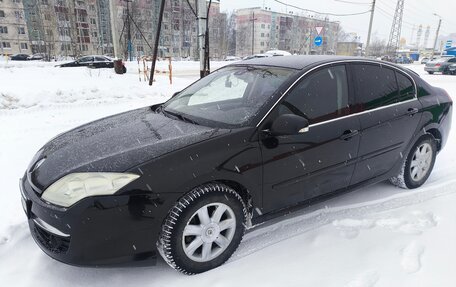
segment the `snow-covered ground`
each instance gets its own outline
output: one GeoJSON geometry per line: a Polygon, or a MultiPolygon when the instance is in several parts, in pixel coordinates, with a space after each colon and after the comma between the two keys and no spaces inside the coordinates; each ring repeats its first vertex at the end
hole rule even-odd
{"type": "MultiPolygon", "coordinates": [[[[188,277],[173,271],[161,259],[156,267],[99,269],[73,267],[52,260],[37,247],[29,233],[20,201],[18,181],[33,155],[44,143],[57,134],[91,120],[123,111],[164,101],[176,91],[181,89],[192,81],[190,74],[198,75],[198,64],[194,62],[174,63],[173,70],[186,78],[175,78],[172,87],[161,74],[152,87],[138,80],[137,63],[128,63],[129,72],[121,77],[108,70],[90,70],[85,68],[61,69],[53,67],[54,63],[7,63],[0,61],[0,177],[2,184],[0,206],[0,286],[307,286],[345,286],[356,287],[391,286],[455,286],[456,236],[456,134],[452,133],[446,147],[439,155],[432,175],[424,186],[412,191],[402,190],[385,183],[362,189],[266,223],[248,232],[238,250],[227,264],[204,274],[188,277]]],[[[421,65],[409,65],[431,84],[445,88],[456,101],[456,76],[425,75],[421,65]]],[[[225,63],[214,63],[220,66],[225,63]]]]}

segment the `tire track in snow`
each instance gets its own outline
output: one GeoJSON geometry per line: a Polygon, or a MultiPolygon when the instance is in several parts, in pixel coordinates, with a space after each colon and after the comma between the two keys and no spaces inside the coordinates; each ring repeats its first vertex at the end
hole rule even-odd
{"type": "Polygon", "coordinates": [[[401,193],[387,198],[345,206],[330,208],[325,208],[324,202],[308,208],[277,218],[253,228],[248,231],[236,252],[231,258],[229,262],[235,261],[275,244],[288,239],[316,229],[331,223],[335,220],[347,218],[362,218],[368,215],[421,203],[430,200],[434,198],[456,193],[456,179],[428,185],[413,191],[401,193]]]}

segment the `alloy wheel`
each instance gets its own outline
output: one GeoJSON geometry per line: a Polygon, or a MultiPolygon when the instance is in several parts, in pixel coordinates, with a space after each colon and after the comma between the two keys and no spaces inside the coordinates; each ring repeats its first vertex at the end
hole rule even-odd
{"type": "Polygon", "coordinates": [[[204,206],[199,209],[191,216],[184,229],[182,240],[183,249],[186,255],[192,260],[198,262],[207,262],[212,260],[225,251],[230,244],[236,231],[236,218],[234,212],[228,205],[221,203],[212,203],[204,206]]]}
{"type": "Polygon", "coordinates": [[[410,166],[410,174],[413,181],[417,182],[423,179],[427,174],[431,166],[433,157],[433,151],[431,145],[428,143],[423,143],[417,147],[411,161],[410,166]]]}

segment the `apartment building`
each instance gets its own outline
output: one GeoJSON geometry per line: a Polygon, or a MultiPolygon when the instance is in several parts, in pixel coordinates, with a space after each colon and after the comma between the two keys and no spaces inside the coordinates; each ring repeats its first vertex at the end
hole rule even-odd
{"type": "Polygon", "coordinates": [[[330,21],[326,18],[322,19],[301,15],[289,14],[272,11],[267,8],[256,7],[252,8],[240,9],[235,11],[236,23],[236,55],[243,56],[260,53],[275,49],[284,50],[294,54],[334,54],[337,46],[337,35],[339,28],[339,22],[330,21]],[[315,46],[314,39],[318,36],[322,37],[323,41],[322,46],[315,46]]]}
{"type": "Polygon", "coordinates": [[[20,53],[30,54],[30,44],[28,38],[28,33],[25,18],[22,0],[0,0],[0,54],[4,55],[8,53],[8,55],[20,53]]]}

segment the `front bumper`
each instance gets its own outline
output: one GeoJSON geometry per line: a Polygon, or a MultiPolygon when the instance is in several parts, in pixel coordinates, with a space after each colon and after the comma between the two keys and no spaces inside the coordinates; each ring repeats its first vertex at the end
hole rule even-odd
{"type": "Polygon", "coordinates": [[[141,266],[155,264],[157,255],[156,244],[163,219],[169,209],[165,202],[174,202],[173,194],[166,196],[150,194],[143,194],[139,191],[133,195],[101,196],[86,198],[68,208],[63,208],[44,202],[28,183],[27,179],[23,178],[20,182],[21,193],[24,210],[27,216],[29,226],[32,236],[41,249],[48,255],[57,260],[68,264],[82,266],[130,265],[141,266]]]}

